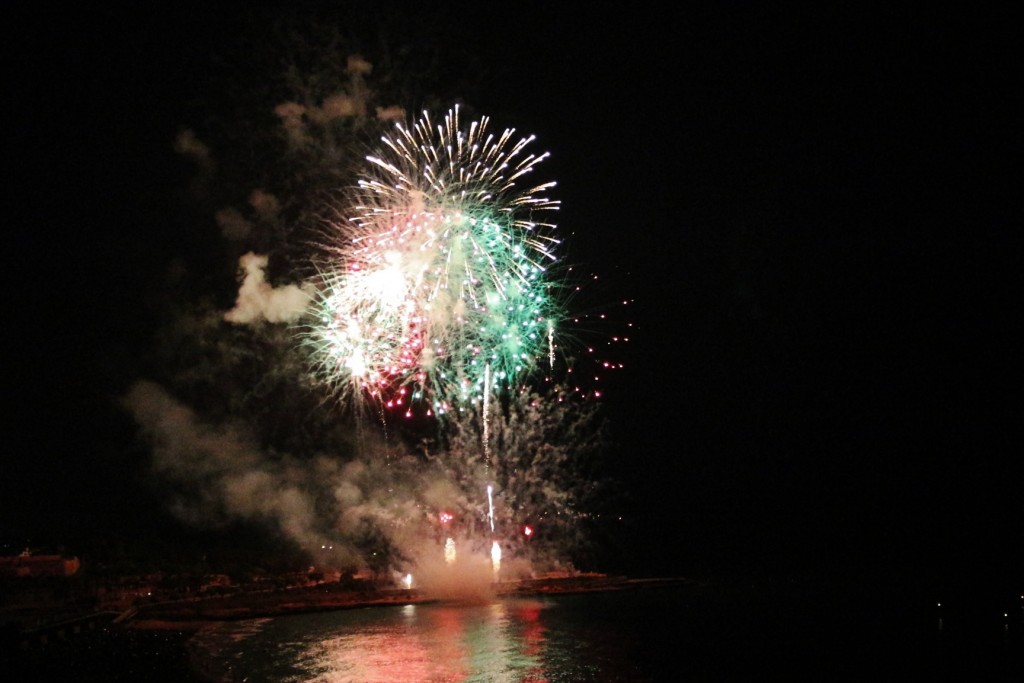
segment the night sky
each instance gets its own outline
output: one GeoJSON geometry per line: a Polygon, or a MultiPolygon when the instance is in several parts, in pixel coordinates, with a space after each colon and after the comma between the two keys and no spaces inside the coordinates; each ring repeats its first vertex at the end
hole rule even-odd
{"type": "MultiPolygon", "coordinates": [[[[1024,573],[1010,558],[1024,539],[1021,500],[1020,246],[1018,143],[1009,115],[1019,51],[1009,42],[1011,21],[995,12],[948,14],[819,6],[797,12],[754,6],[665,10],[642,4],[574,12],[541,2],[497,10],[463,9],[392,24],[396,44],[415,25],[434,29],[458,59],[438,66],[439,77],[467,83],[466,99],[500,126],[536,134],[563,207],[557,220],[573,261],[600,274],[610,300],[635,300],[626,317],[635,324],[624,371],[607,379],[605,402],[615,435],[617,473],[632,492],[627,533],[657,573],[721,566],[760,571],[928,572],[933,577],[1010,582],[1024,573]]],[[[202,92],[204,68],[223,35],[236,35],[251,17],[235,9],[147,9],[127,12],[85,7],[4,19],[7,350],[4,453],[0,473],[0,533],[45,540],[117,527],[136,533],[154,508],[136,482],[130,419],[116,411],[114,400],[135,377],[154,330],[152,298],[171,254],[202,242],[175,218],[183,174],[172,141],[202,92]]]]}

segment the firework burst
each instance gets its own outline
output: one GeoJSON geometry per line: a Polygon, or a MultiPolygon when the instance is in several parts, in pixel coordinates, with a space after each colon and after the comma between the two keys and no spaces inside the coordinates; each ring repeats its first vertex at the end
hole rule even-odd
{"type": "Polygon", "coordinates": [[[528,153],[533,136],[514,141],[515,131],[507,128],[500,136],[489,134],[487,117],[461,128],[457,107],[435,125],[426,112],[410,128],[400,124],[368,160],[351,200],[350,214],[336,224],[327,250],[330,257],[317,303],[318,321],[311,335],[319,368],[329,381],[353,396],[369,396],[391,408],[421,403],[438,416],[460,405],[480,402],[492,390],[512,387],[539,367],[553,362],[553,336],[564,316],[552,270],[558,262],[554,224],[536,220],[536,215],[559,208],[546,194],[554,182],[532,185],[526,179],[548,155],[528,153]]]}

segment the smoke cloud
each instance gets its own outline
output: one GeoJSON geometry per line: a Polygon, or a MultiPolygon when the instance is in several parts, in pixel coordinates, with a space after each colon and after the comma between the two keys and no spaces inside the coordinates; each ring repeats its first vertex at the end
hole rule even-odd
{"type": "MultiPolygon", "coordinates": [[[[152,471],[173,492],[169,509],[185,522],[201,527],[217,527],[238,519],[266,524],[309,552],[315,561],[338,568],[373,567],[399,575],[413,572],[417,586],[440,597],[481,598],[489,595],[496,577],[489,559],[490,537],[479,534],[485,523],[482,509],[466,499],[466,493],[450,475],[368,433],[360,444],[360,455],[349,461],[323,453],[304,459],[288,454],[264,452],[240,424],[210,424],[153,381],[138,381],[121,400],[152,449],[152,471]],[[439,524],[437,512],[442,509],[457,510],[463,516],[474,510],[480,519],[464,522],[452,530],[439,524]],[[458,549],[455,562],[446,562],[443,550],[447,536],[453,537],[458,549]],[[328,557],[320,549],[331,547],[328,557]]],[[[529,560],[509,554],[503,561],[501,579],[525,577],[532,572],[529,560]]]]}
{"type": "Polygon", "coordinates": [[[240,265],[244,275],[234,308],[223,315],[226,321],[238,324],[249,324],[265,320],[274,323],[289,322],[298,318],[313,299],[311,293],[295,285],[288,285],[275,289],[266,281],[265,272],[268,261],[268,256],[248,252],[240,258],[240,265]]]}
{"type": "Polygon", "coordinates": [[[198,138],[193,130],[188,129],[179,133],[175,140],[174,148],[178,153],[191,158],[203,169],[209,171],[213,169],[213,162],[209,147],[198,138]]]}

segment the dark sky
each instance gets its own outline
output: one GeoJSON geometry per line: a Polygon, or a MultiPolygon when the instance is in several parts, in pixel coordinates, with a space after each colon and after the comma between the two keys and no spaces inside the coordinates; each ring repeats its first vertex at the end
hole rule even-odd
{"type": "MultiPolygon", "coordinates": [[[[453,80],[477,76],[473,105],[540,139],[563,204],[558,221],[575,259],[601,273],[612,297],[634,299],[635,330],[626,368],[607,388],[607,403],[620,445],[619,468],[638,500],[631,532],[648,548],[663,547],[665,565],[706,556],[722,562],[785,565],[791,558],[834,565],[902,566],[1005,577],[1023,573],[1006,559],[1022,539],[1019,371],[1020,226],[1009,110],[1016,72],[1009,17],[994,12],[949,14],[818,6],[798,13],[763,7],[656,9],[655,3],[576,11],[522,2],[513,10],[450,9],[424,23],[473,59],[442,66],[453,80]]],[[[81,8],[5,19],[6,132],[8,359],[4,369],[7,419],[0,502],[3,530],[41,535],[73,525],[105,524],[138,501],[119,473],[130,469],[130,459],[109,436],[125,426],[108,404],[150,334],[145,291],[175,240],[171,186],[180,179],[171,143],[213,45],[240,26],[242,9],[116,11],[81,8]]],[[[417,23],[395,21],[396,36],[417,23]]]]}

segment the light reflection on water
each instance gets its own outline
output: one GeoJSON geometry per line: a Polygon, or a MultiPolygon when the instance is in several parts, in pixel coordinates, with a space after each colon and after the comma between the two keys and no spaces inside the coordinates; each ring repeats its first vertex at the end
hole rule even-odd
{"type": "Polygon", "coordinates": [[[391,619],[371,630],[350,630],[342,627],[339,633],[309,645],[300,655],[300,667],[319,676],[313,680],[333,681],[346,680],[373,682],[422,681],[463,681],[481,672],[494,681],[543,680],[529,677],[530,672],[539,670],[537,657],[528,654],[517,639],[518,614],[510,614],[516,607],[499,602],[480,606],[424,606],[408,605],[399,609],[400,619],[391,619]]]}
{"type": "Polygon", "coordinates": [[[572,620],[552,629],[542,617],[558,610],[558,600],[545,598],[496,601],[482,604],[444,603],[382,607],[226,623],[198,635],[191,643],[200,667],[209,678],[225,681],[293,681],[380,683],[477,681],[551,683],[564,680],[583,681],[617,680],[615,652],[605,651],[604,656],[568,631],[578,627],[572,620]]]}
{"type": "Polygon", "coordinates": [[[941,629],[936,625],[935,602],[889,595],[883,597],[785,593],[773,597],[756,594],[703,594],[683,587],[499,600],[475,603],[442,603],[367,608],[225,623],[199,634],[189,643],[197,666],[210,680],[255,683],[374,683],[452,683],[461,682],[572,683],[629,681],[635,683],[687,680],[973,680],[1024,681],[1024,616],[1001,609],[992,619],[943,607],[941,629]]]}

